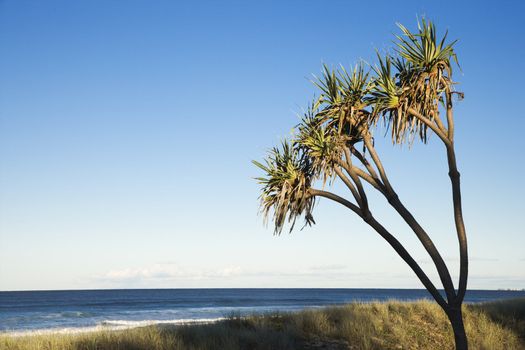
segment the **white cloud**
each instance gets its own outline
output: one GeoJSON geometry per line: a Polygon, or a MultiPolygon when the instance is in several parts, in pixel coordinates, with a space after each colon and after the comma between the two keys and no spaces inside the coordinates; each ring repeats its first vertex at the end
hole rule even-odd
{"type": "Polygon", "coordinates": [[[313,271],[326,271],[343,270],[347,268],[347,266],[346,265],[336,264],[331,264],[329,265],[325,265],[311,266],[309,269],[313,271]]]}
{"type": "Polygon", "coordinates": [[[102,275],[95,276],[94,279],[105,282],[111,282],[115,283],[126,282],[151,282],[160,281],[195,280],[221,278],[225,278],[240,275],[244,271],[238,266],[227,266],[222,268],[212,269],[204,269],[184,267],[173,263],[162,263],[140,268],[128,268],[117,270],[111,270],[102,275]]]}
{"type": "MultiPolygon", "coordinates": [[[[391,288],[395,287],[412,288],[422,288],[417,278],[409,271],[388,274],[388,280],[385,279],[385,271],[363,272],[344,265],[334,264],[306,266],[302,268],[292,267],[252,269],[236,265],[217,266],[213,268],[202,267],[191,265],[183,265],[171,262],[164,262],[146,266],[132,268],[114,269],[100,275],[94,276],[87,282],[91,285],[98,285],[105,288],[198,288],[207,287],[211,288],[242,287],[311,287],[321,285],[327,287],[355,287],[391,288]]],[[[486,289],[514,287],[523,288],[524,275],[519,275],[480,274],[473,271],[470,277],[470,288],[477,289],[486,289]]]]}
{"type": "Polygon", "coordinates": [[[309,266],[303,268],[249,269],[234,265],[218,267],[213,269],[193,266],[185,266],[171,262],[163,262],[152,265],[136,268],[115,269],[100,275],[93,276],[92,281],[110,288],[117,287],[133,288],[137,287],[192,286],[201,285],[214,286],[228,286],[232,284],[239,286],[264,285],[265,281],[273,281],[279,285],[287,285],[294,282],[303,283],[307,286],[318,280],[342,283],[355,280],[381,278],[375,274],[367,274],[357,271],[348,271],[346,265],[333,264],[309,266]]]}

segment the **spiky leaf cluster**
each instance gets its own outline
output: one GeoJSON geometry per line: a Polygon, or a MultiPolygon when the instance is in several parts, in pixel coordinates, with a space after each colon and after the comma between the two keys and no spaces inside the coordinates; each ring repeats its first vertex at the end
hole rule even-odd
{"type": "Polygon", "coordinates": [[[365,71],[364,64],[361,63],[354,66],[353,70],[349,73],[342,65],[339,70],[330,70],[325,64],[323,68],[323,75],[315,80],[314,83],[320,90],[320,95],[314,106],[318,109],[316,117],[320,124],[332,129],[341,135],[343,135],[351,142],[355,143],[361,140],[362,132],[361,127],[366,127],[366,121],[368,112],[365,109],[368,103],[366,97],[371,91],[373,87],[369,79],[369,73],[365,71]]]}
{"type": "Polygon", "coordinates": [[[324,65],[321,77],[316,77],[313,83],[319,88],[319,98],[313,101],[303,117],[291,142],[284,142],[281,148],[271,150],[264,164],[253,162],[265,172],[265,176],[257,179],[263,186],[261,201],[262,210],[267,218],[272,211],[276,234],[280,233],[287,220],[292,223],[292,228],[298,216],[304,215],[307,224],[313,223],[312,212],[315,202],[309,191],[315,181],[321,179],[324,184],[335,177],[335,170],[356,144],[364,140],[370,141],[373,128],[382,119],[391,130],[393,142],[400,143],[413,140],[417,135],[423,142],[427,142],[427,126],[414,113],[431,121],[439,114],[439,103],[443,101],[443,93],[452,91],[451,60],[457,60],[453,48],[454,43],[446,44],[446,35],[438,41],[433,23],[422,20],[415,35],[400,25],[403,35],[397,37],[397,56],[378,57],[378,65],[373,67],[374,77],[370,76],[363,63],[357,65],[349,72],[344,67],[334,70],[324,65]]]}
{"type": "Polygon", "coordinates": [[[265,176],[257,178],[258,182],[263,186],[260,198],[261,202],[261,209],[266,220],[273,212],[273,221],[275,224],[275,233],[280,234],[287,220],[291,224],[290,232],[293,228],[297,217],[304,215],[307,224],[315,223],[311,214],[316,199],[308,194],[314,177],[313,169],[309,159],[302,154],[299,148],[295,147],[285,140],[279,148],[275,147],[269,153],[263,164],[253,160],[253,163],[265,172],[265,176]]]}
{"type": "Polygon", "coordinates": [[[298,132],[295,138],[296,145],[308,159],[312,167],[312,172],[316,178],[322,178],[324,184],[335,175],[333,169],[341,158],[344,151],[345,144],[345,139],[330,126],[323,124],[323,120],[319,117],[315,110],[309,109],[298,126],[298,132]]]}
{"type": "Polygon", "coordinates": [[[436,34],[435,26],[429,21],[422,20],[418,25],[418,32],[414,34],[402,25],[398,25],[404,34],[397,36],[396,49],[398,57],[387,56],[383,58],[379,57],[378,65],[373,68],[377,76],[373,79],[374,86],[368,100],[373,107],[373,123],[377,122],[380,117],[384,118],[385,122],[391,129],[393,143],[403,143],[408,139],[410,143],[417,134],[423,142],[427,141],[427,126],[411,112],[415,112],[433,121],[439,111],[439,104],[443,102],[443,95],[447,90],[452,91],[452,65],[451,60],[458,62],[453,48],[455,41],[446,45],[446,33],[439,41],[436,34]]]}

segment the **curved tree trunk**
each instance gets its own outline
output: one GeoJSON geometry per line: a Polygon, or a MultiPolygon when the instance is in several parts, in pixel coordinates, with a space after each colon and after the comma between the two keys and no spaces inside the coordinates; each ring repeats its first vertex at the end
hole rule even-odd
{"type": "Polygon", "coordinates": [[[466,334],[464,326],[463,317],[461,307],[461,305],[458,306],[450,307],[446,312],[451,324],[453,331],[455,340],[456,350],[468,350],[468,343],[466,334]]]}
{"type": "Polygon", "coordinates": [[[360,207],[333,193],[321,190],[314,189],[310,189],[310,195],[324,197],[339,203],[345,206],[354,212],[359,216],[388,242],[398,254],[412,269],[425,287],[430,293],[445,312],[451,324],[455,340],[456,350],[468,350],[468,342],[464,326],[461,307],[462,303],[462,299],[450,300],[446,302],[428,277],[417,263],[396,238],[389,233],[379,222],[378,223],[369,211],[365,217],[360,207]]]}
{"type": "Polygon", "coordinates": [[[456,301],[451,305],[448,316],[453,328],[456,345],[457,350],[468,350],[468,342],[464,327],[461,306],[466,292],[468,275],[468,252],[466,232],[464,222],[462,211],[460,180],[460,174],[457,167],[454,145],[454,127],[452,91],[447,87],[446,94],[446,109],[449,144],[446,144],[448,165],[449,167],[449,175],[452,187],[454,217],[460,250],[460,276],[456,301]]]}
{"type": "Polygon", "coordinates": [[[460,178],[460,174],[457,167],[454,145],[454,129],[453,106],[452,92],[449,86],[446,90],[446,110],[448,133],[447,137],[449,142],[445,144],[447,152],[447,158],[449,169],[449,176],[451,180],[453,199],[453,203],[454,217],[460,250],[460,274],[456,304],[461,306],[463,300],[466,292],[468,275],[468,251],[466,233],[463,217],[461,199],[460,178]]]}

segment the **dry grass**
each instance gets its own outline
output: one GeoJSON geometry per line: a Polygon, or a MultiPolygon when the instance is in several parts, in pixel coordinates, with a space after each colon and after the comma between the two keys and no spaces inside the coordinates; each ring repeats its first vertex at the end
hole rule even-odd
{"type": "MultiPolygon", "coordinates": [[[[227,320],[205,325],[144,327],[123,331],[112,331],[65,335],[55,334],[18,337],[0,336],[0,349],[19,350],[33,349],[104,350],[147,350],[182,349],[186,350],[229,349],[437,349],[453,349],[453,337],[447,318],[437,305],[427,301],[411,302],[411,303],[391,301],[386,303],[354,303],[346,305],[293,313],[258,315],[247,317],[232,316],[227,320]]],[[[465,321],[471,349],[525,349],[525,299],[465,306],[465,321]]]]}

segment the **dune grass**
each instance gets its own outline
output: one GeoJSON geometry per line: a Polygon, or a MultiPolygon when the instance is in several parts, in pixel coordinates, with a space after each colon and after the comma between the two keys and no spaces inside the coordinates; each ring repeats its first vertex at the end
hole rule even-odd
{"type": "MultiPolygon", "coordinates": [[[[106,331],[78,334],[53,334],[16,337],[0,336],[0,349],[19,350],[34,349],[85,350],[143,350],[186,349],[191,350],[224,349],[447,349],[453,349],[453,337],[447,318],[438,306],[429,301],[407,302],[390,301],[383,303],[357,303],[292,313],[257,315],[242,317],[231,315],[228,319],[211,324],[179,326],[153,326],[120,331],[106,331]]],[[[512,300],[465,306],[465,325],[471,349],[525,349],[525,299],[512,300]]]]}

